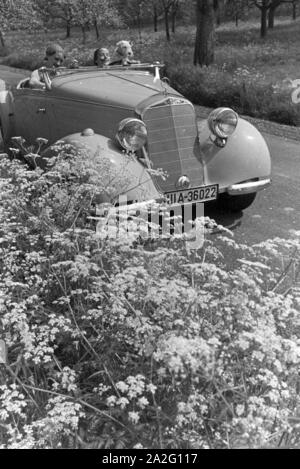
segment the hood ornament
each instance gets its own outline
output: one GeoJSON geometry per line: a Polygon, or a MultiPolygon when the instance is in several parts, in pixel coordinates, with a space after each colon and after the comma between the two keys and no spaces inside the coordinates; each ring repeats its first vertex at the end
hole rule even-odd
{"type": "Polygon", "coordinates": [[[153,82],[155,83],[160,80],[160,73],[159,66],[159,62],[155,62],[155,74],[153,82]]]}

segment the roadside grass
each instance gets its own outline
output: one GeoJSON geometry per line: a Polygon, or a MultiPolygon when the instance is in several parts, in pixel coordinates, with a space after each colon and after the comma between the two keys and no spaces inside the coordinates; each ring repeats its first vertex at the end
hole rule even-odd
{"type": "Polygon", "coordinates": [[[59,42],[65,49],[68,59],[77,58],[81,65],[92,65],[94,48],[105,46],[109,48],[112,56],[115,44],[118,40],[127,39],[134,43],[135,56],[144,62],[158,60],[166,64],[165,73],[171,81],[171,85],[185,95],[195,104],[214,107],[224,105],[233,107],[237,112],[271,120],[288,125],[300,126],[300,106],[292,103],[291,94],[293,90],[291,82],[299,78],[300,43],[300,20],[293,21],[284,17],[276,19],[275,28],[269,31],[266,40],[260,40],[258,22],[251,21],[240,23],[238,27],[231,23],[225,23],[218,28],[216,34],[216,56],[214,65],[202,68],[193,66],[193,51],[195,36],[195,26],[179,26],[169,43],[166,40],[163,28],[155,34],[150,27],[145,27],[140,37],[136,29],[102,29],[100,41],[95,40],[94,31],[87,32],[86,44],[82,43],[81,31],[72,30],[72,37],[67,40],[64,36],[64,30],[51,30],[41,33],[34,32],[30,34],[22,32],[14,33],[7,37],[7,47],[11,52],[0,61],[7,65],[31,70],[41,65],[46,45],[52,41],[59,42]]]}

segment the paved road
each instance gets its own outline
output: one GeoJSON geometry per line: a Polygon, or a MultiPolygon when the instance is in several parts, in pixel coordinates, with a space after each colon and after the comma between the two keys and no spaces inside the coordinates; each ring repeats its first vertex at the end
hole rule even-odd
{"type": "MultiPolygon", "coordinates": [[[[13,86],[17,84],[20,80],[26,77],[30,76],[30,72],[21,70],[16,71],[16,69],[11,69],[8,67],[1,65],[0,66],[0,79],[5,81],[13,86]]],[[[1,86],[0,84],[0,88],[1,90],[1,86]]]]}
{"type": "Polygon", "coordinates": [[[257,194],[257,196],[253,204],[243,212],[233,216],[214,210],[210,210],[206,215],[210,216],[220,223],[234,231],[236,241],[251,244],[257,243],[270,238],[278,237],[287,238],[291,229],[300,230],[300,142],[293,141],[266,134],[264,134],[272,156],[272,185],[267,189],[257,194]]]}
{"type": "MultiPolygon", "coordinates": [[[[272,178],[273,182],[270,188],[262,192],[258,193],[257,197],[252,206],[247,209],[242,213],[236,215],[232,215],[212,209],[206,212],[205,214],[214,218],[220,223],[234,231],[236,241],[250,244],[257,243],[276,236],[285,238],[288,237],[289,230],[293,229],[300,230],[300,142],[293,141],[272,135],[264,134],[272,155],[272,178]]],[[[28,76],[28,72],[22,71],[16,71],[0,65],[0,78],[12,84],[16,84],[21,79],[25,76],[28,76]]]]}

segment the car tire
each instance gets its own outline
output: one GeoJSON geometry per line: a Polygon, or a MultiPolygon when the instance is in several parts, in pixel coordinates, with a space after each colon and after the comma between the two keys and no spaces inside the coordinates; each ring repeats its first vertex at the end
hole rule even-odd
{"type": "Polygon", "coordinates": [[[256,195],[256,193],[243,194],[239,195],[230,195],[226,193],[225,194],[221,194],[219,199],[217,203],[218,205],[221,209],[233,212],[239,212],[247,208],[252,204],[255,199],[256,195]]]}

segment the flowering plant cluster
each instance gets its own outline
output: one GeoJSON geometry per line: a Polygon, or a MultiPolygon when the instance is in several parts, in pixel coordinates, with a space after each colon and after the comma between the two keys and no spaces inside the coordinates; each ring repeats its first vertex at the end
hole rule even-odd
{"type": "Polygon", "coordinates": [[[207,218],[205,244],[197,251],[188,252],[183,241],[177,238],[144,243],[125,239],[105,239],[97,233],[89,216],[97,197],[104,192],[111,193],[119,186],[118,175],[110,175],[108,166],[97,156],[87,162],[86,156],[61,149],[48,170],[30,170],[18,160],[11,161],[3,154],[1,160],[0,201],[0,337],[8,347],[8,361],[0,365],[0,439],[2,448],[225,448],[299,445],[300,288],[299,284],[300,232],[293,232],[289,240],[274,240],[252,247],[236,244],[231,235],[207,218]],[[226,268],[226,257],[232,260],[226,268]]]}

